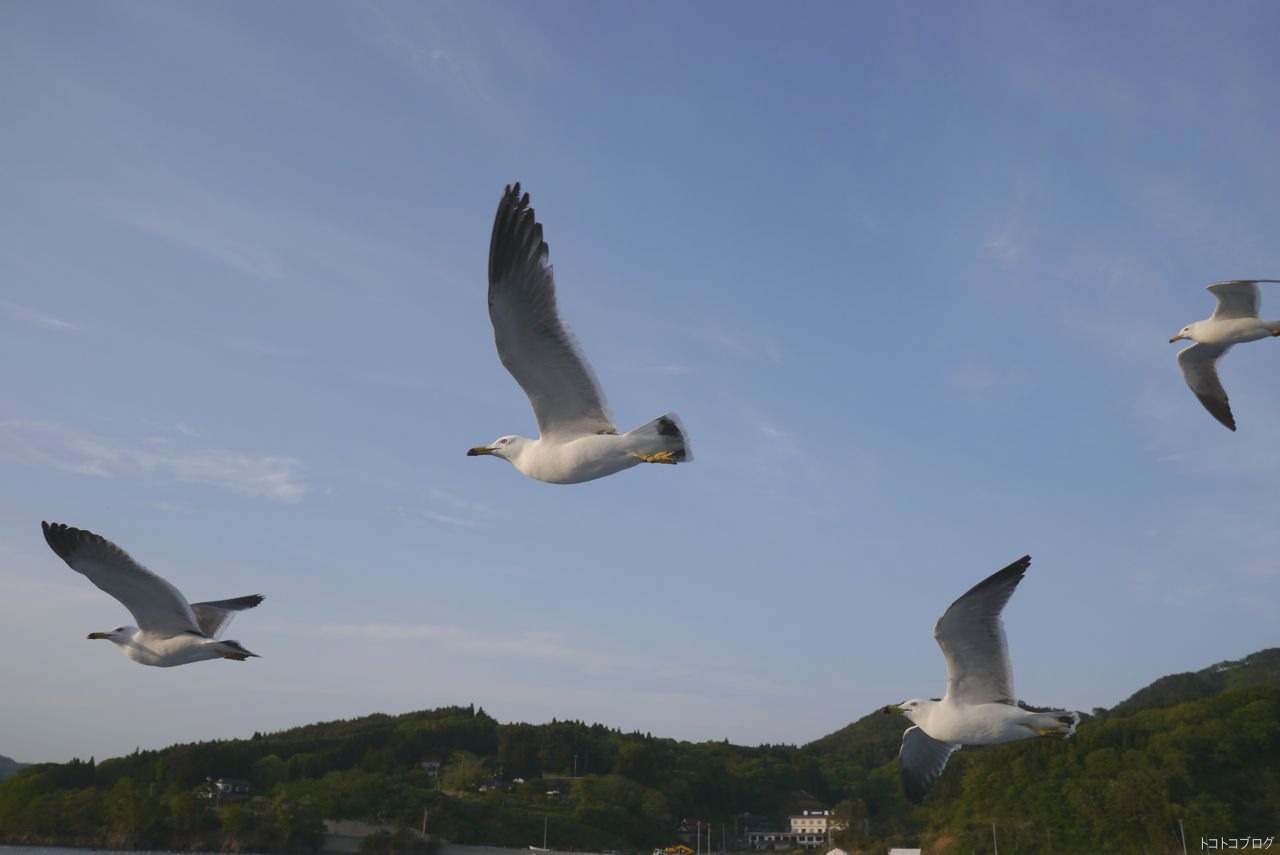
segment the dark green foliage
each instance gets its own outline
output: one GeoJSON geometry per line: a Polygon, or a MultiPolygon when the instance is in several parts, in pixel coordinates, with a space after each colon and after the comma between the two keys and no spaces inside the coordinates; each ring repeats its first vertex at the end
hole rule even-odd
{"type": "Polygon", "coordinates": [[[1240,660],[1221,662],[1199,671],[1167,676],[1156,681],[1114,707],[1109,714],[1114,715],[1129,714],[1145,708],[1169,706],[1186,701],[1202,698],[1227,690],[1259,685],[1280,685],[1280,648],[1272,648],[1255,653],[1240,660]]]}
{"type": "Polygon", "coordinates": [[[1116,708],[1084,722],[1069,741],[1037,740],[958,752],[921,808],[905,802],[898,787],[896,754],[905,723],[901,717],[873,713],[807,746],[739,747],[723,742],[688,743],[573,721],[500,725],[481,710],[459,707],[325,723],[235,740],[180,745],[107,760],[29,766],[0,784],[0,843],[56,842],[98,846],[305,852],[319,848],[325,819],[357,819],[389,829],[365,840],[366,852],[430,851],[435,839],[523,848],[547,838],[552,849],[643,849],[674,844],[674,829],[683,817],[731,831],[741,813],[768,816],[780,827],[791,812],[833,805],[844,826],[833,841],[854,853],[925,842],[933,852],[990,852],[993,823],[1002,844],[1023,853],[1181,852],[1174,835],[1181,819],[1190,845],[1203,837],[1275,834],[1280,798],[1280,651],[1271,650],[1196,673],[1161,679],[1116,708]],[[209,779],[244,778],[253,786],[249,798],[210,798],[209,779]],[[430,759],[444,764],[436,775],[423,764],[430,759]],[[425,814],[430,840],[418,838],[425,814]]]}

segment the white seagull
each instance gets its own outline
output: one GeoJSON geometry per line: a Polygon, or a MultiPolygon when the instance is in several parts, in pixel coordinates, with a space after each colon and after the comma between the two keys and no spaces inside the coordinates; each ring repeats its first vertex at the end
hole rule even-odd
{"type": "Polygon", "coordinates": [[[602,390],[567,323],[558,315],[553,270],[548,261],[549,250],[526,193],[522,195],[518,183],[506,187],[496,214],[490,245],[488,302],[499,358],[527,395],[534,410],[540,436],[536,440],[509,434],[488,445],[469,449],[468,456],[491,455],[507,460],[525,475],[546,482],[561,484],[579,483],[610,475],[641,463],[676,464],[694,459],[679,418],[671,412],[620,436],[613,421],[602,390]]]}
{"type": "Polygon", "coordinates": [[[1191,323],[1170,339],[1170,344],[1187,338],[1197,343],[1178,352],[1178,361],[1187,384],[1211,415],[1233,432],[1237,428],[1228,403],[1228,397],[1217,373],[1217,362],[1233,345],[1280,335],[1280,320],[1266,321],[1259,319],[1260,294],[1257,283],[1276,283],[1280,280],[1257,279],[1253,280],[1228,280],[1212,284],[1206,287],[1217,299],[1217,305],[1210,318],[1191,323]]]}
{"type": "Polygon", "coordinates": [[[144,665],[167,667],[220,658],[242,661],[256,656],[236,641],[218,639],[218,635],[230,622],[236,612],[257,606],[265,598],[259,595],[190,604],[174,586],[136,562],[118,546],[94,533],[62,524],[42,522],[45,539],[56,554],[74,570],[84,575],[98,587],[118,600],[130,611],[139,626],[120,626],[109,632],[90,632],[88,639],[109,639],[129,658],[144,665]]]}
{"type": "Polygon", "coordinates": [[[1012,669],[1000,613],[1031,563],[1027,555],[979,583],[954,602],[937,622],[933,633],[946,659],[948,674],[947,693],[941,700],[914,699],[882,708],[882,713],[904,713],[914,724],[904,732],[900,750],[900,778],[907,798],[918,805],[942,772],[950,755],[963,745],[995,744],[1039,736],[1068,737],[1074,733],[1080,716],[1069,710],[1034,712],[1018,706],[1013,691],[1012,669]]]}

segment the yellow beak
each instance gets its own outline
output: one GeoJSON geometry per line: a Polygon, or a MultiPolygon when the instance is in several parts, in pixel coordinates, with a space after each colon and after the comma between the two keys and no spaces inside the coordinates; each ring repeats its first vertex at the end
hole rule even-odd
{"type": "Polygon", "coordinates": [[[1181,340],[1185,338],[1182,334],[1178,334],[1173,337],[1169,340],[1169,343],[1173,343],[1177,341],[1181,340]]]}
{"type": "Polygon", "coordinates": [[[476,447],[472,448],[467,451],[467,456],[472,456],[491,455],[495,450],[494,448],[481,446],[483,447],[476,447]]]}
{"type": "Polygon", "coordinates": [[[100,639],[110,639],[110,633],[98,632],[93,632],[88,635],[87,639],[93,640],[100,639]]]}

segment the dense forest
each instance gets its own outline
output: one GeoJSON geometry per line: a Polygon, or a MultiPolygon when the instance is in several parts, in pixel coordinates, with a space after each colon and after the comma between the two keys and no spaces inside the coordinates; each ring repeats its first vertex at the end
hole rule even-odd
{"type": "Polygon", "coordinates": [[[0,784],[0,842],[307,852],[320,846],[324,819],[357,819],[400,829],[397,838],[370,839],[370,848],[430,848],[409,831],[424,826],[434,839],[519,847],[541,842],[545,826],[552,849],[643,850],[674,844],[682,820],[711,826],[713,848],[730,847],[750,820],[785,827],[787,816],[804,808],[832,807],[842,826],[831,841],[852,853],[884,851],[885,845],[924,845],[929,853],[991,853],[995,840],[1020,853],[1181,852],[1180,822],[1190,849],[1200,850],[1200,839],[1280,834],[1280,648],[1192,673],[1162,678],[1111,710],[1094,709],[1071,741],[1037,740],[958,752],[922,807],[911,806],[898,791],[896,752],[905,721],[875,713],[809,745],[734,746],[724,742],[688,743],[573,721],[502,724],[471,706],[316,724],[244,739],[179,745],[107,760],[32,765],[0,784]],[[211,783],[243,778],[247,793],[222,793],[211,783]]]}

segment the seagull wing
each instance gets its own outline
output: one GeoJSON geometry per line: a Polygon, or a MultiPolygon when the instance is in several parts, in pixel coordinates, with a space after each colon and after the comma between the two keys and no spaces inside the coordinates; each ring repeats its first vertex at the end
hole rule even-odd
{"type": "Polygon", "coordinates": [[[251,595],[243,597],[218,601],[208,601],[191,604],[191,608],[198,622],[199,628],[208,636],[215,639],[229,625],[236,612],[256,607],[265,599],[262,595],[251,595]]]}
{"type": "Polygon", "coordinates": [[[500,359],[525,392],[533,406],[541,437],[617,433],[601,388],[567,323],[558,316],[553,270],[548,262],[549,250],[526,193],[521,196],[519,183],[507,187],[497,210],[490,247],[488,304],[500,359]]]}
{"type": "Polygon", "coordinates": [[[85,576],[98,587],[121,602],[133,616],[139,629],[176,635],[186,632],[202,633],[191,608],[181,593],[171,584],[139,564],[115,544],[96,534],[62,524],[42,522],[45,539],[56,554],[74,570],[85,576]]]}
{"type": "Polygon", "coordinates": [[[934,635],[946,659],[948,674],[947,699],[964,704],[1002,703],[1014,704],[1012,669],[1007,648],[1007,641],[1000,613],[1030,565],[1030,556],[1025,556],[981,582],[956,600],[945,612],[935,626],[934,635]]]}
{"type": "Polygon", "coordinates": [[[900,777],[905,796],[914,804],[921,804],[927,791],[942,773],[951,754],[960,749],[960,744],[943,742],[932,738],[917,726],[912,726],[904,732],[900,749],[900,777]]]}
{"type": "Polygon", "coordinates": [[[1217,299],[1217,305],[1211,317],[1212,320],[1219,320],[1243,318],[1257,318],[1259,314],[1260,294],[1257,282],[1271,282],[1276,280],[1229,280],[1212,284],[1206,287],[1217,299]]]}
{"type": "Polygon", "coordinates": [[[1212,416],[1232,431],[1236,431],[1236,425],[1229,406],[1228,397],[1218,375],[1217,362],[1232,346],[1198,343],[1179,351],[1177,358],[1185,380],[1193,392],[1212,416]]]}

